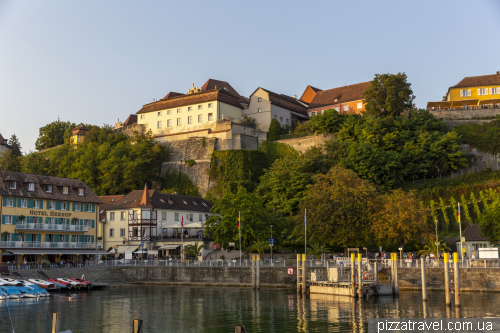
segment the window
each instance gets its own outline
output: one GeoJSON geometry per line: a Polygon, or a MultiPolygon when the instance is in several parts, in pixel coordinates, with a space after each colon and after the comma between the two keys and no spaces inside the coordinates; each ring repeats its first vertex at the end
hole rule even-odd
{"type": "Polygon", "coordinates": [[[340,107],[335,107],[334,110],[338,112],[340,112],[340,107]]]}
{"type": "Polygon", "coordinates": [[[29,184],[28,182],[28,190],[30,191],[34,191],[35,189],[35,184],[30,182],[29,184]]]}
{"type": "Polygon", "coordinates": [[[110,212],[110,221],[114,221],[115,219],[115,213],[114,212],[110,212]]]}
{"type": "Polygon", "coordinates": [[[213,119],[213,113],[209,113],[208,116],[208,121],[212,121],[213,119]]]}
{"type": "Polygon", "coordinates": [[[485,88],[481,88],[476,91],[478,91],[478,95],[486,95],[488,94],[488,90],[485,88]]]}
{"type": "Polygon", "coordinates": [[[277,119],[277,115],[274,115],[274,118],[277,119]]]}
{"type": "Polygon", "coordinates": [[[88,212],[92,212],[92,204],[86,204],[86,211],[88,212]]]}
{"type": "Polygon", "coordinates": [[[500,89],[495,87],[496,88],[490,88],[490,94],[498,94],[500,91],[500,89]]]}
{"type": "Polygon", "coordinates": [[[317,115],[317,111],[312,111],[311,113],[310,111],[310,115],[309,113],[310,117],[317,115]]]}
{"type": "Polygon", "coordinates": [[[258,97],[258,102],[262,102],[262,98],[260,97],[258,97]]]}
{"type": "Polygon", "coordinates": [[[120,214],[120,218],[122,222],[123,221],[125,220],[125,212],[121,212],[120,214]]]}
{"type": "Polygon", "coordinates": [[[262,111],[262,109],[260,108],[258,108],[258,113],[261,113],[262,111]]]}
{"type": "Polygon", "coordinates": [[[192,122],[192,116],[189,116],[188,119],[188,124],[192,124],[193,120],[192,122]]]}
{"type": "Polygon", "coordinates": [[[181,113],[182,109],[180,108],[178,108],[177,111],[177,113],[181,113]]]}
{"type": "Polygon", "coordinates": [[[126,229],[122,228],[120,230],[120,237],[125,237],[125,230],[126,229]]]}
{"type": "Polygon", "coordinates": [[[172,120],[170,119],[168,120],[167,121],[167,127],[172,127],[172,120]]]}
{"type": "Polygon", "coordinates": [[[134,227],[136,228],[133,228],[133,236],[136,237],[138,236],[138,228],[134,227]]]}
{"type": "Polygon", "coordinates": [[[167,213],[166,212],[162,212],[162,220],[165,221],[167,220],[167,213]]]}
{"type": "Polygon", "coordinates": [[[188,108],[188,111],[192,111],[192,107],[190,105],[188,108]]]}
{"type": "Polygon", "coordinates": [[[114,229],[110,229],[109,232],[109,236],[110,238],[114,238],[114,229]]]}
{"type": "Polygon", "coordinates": [[[27,199],[21,199],[21,208],[27,208],[27,199]]]}
{"type": "Polygon", "coordinates": [[[460,96],[463,97],[471,96],[471,91],[470,89],[468,90],[460,90],[460,96]]]}
{"type": "Polygon", "coordinates": [[[208,108],[213,108],[213,103],[208,103],[208,108]]]}
{"type": "Polygon", "coordinates": [[[55,210],[55,201],[49,201],[49,209],[51,210],[55,210]]]}
{"type": "Polygon", "coordinates": [[[162,112],[160,111],[161,112],[157,112],[157,116],[162,116],[162,112]]]}
{"type": "Polygon", "coordinates": [[[141,119],[145,119],[145,115],[141,115],[140,118],[141,119]]]}
{"type": "Polygon", "coordinates": [[[199,222],[202,222],[203,220],[203,214],[199,214],[199,222]]]}
{"type": "Polygon", "coordinates": [[[81,211],[81,204],[79,203],[75,203],[75,211],[81,211]]]}
{"type": "Polygon", "coordinates": [[[362,107],[362,103],[357,103],[357,109],[361,109],[362,107]]]}
{"type": "Polygon", "coordinates": [[[206,207],[207,207],[207,204],[204,202],[201,203],[206,207]]]}
{"type": "Polygon", "coordinates": [[[181,118],[177,118],[177,126],[180,126],[181,124],[181,118]]]}
{"type": "Polygon", "coordinates": [[[84,189],[83,188],[79,188],[78,190],[78,194],[79,196],[83,196],[84,194],[84,189]]]}
{"type": "Polygon", "coordinates": [[[61,210],[68,210],[68,203],[66,202],[61,202],[61,210]]]}
{"type": "Polygon", "coordinates": [[[167,115],[172,115],[172,110],[168,110],[167,113],[167,115]]]}
{"type": "Polygon", "coordinates": [[[192,222],[193,222],[193,213],[190,213],[189,216],[189,221],[192,222]]]}
{"type": "Polygon", "coordinates": [[[203,105],[198,105],[198,110],[202,110],[203,109],[203,105]]]}
{"type": "Polygon", "coordinates": [[[5,218],[5,224],[12,224],[13,218],[14,217],[10,215],[6,215],[5,218]]]}
{"type": "Polygon", "coordinates": [[[289,123],[289,119],[287,117],[286,122],[287,125],[289,123]]]}
{"type": "Polygon", "coordinates": [[[16,189],[16,182],[15,180],[11,180],[10,183],[10,189],[16,189]]]}
{"type": "Polygon", "coordinates": [[[283,122],[283,117],[280,117],[280,122],[283,122]]]}
{"type": "Polygon", "coordinates": [[[174,221],[179,221],[179,213],[177,212],[175,213],[174,214],[174,221]]]}
{"type": "Polygon", "coordinates": [[[46,187],[46,192],[48,193],[52,193],[52,185],[48,184],[46,187]]]}
{"type": "Polygon", "coordinates": [[[203,115],[198,115],[198,122],[202,122],[203,120],[203,115]]]}
{"type": "Polygon", "coordinates": [[[63,194],[68,194],[69,192],[69,188],[66,186],[64,186],[63,189],[63,194]]]}
{"type": "Polygon", "coordinates": [[[40,200],[34,200],[33,204],[33,208],[38,209],[40,209],[40,200]]]}
{"type": "Polygon", "coordinates": [[[163,122],[159,121],[157,123],[157,128],[160,129],[162,128],[162,123],[163,122]]]}
{"type": "Polygon", "coordinates": [[[343,108],[344,111],[349,111],[349,106],[347,105],[346,104],[343,108]]]}

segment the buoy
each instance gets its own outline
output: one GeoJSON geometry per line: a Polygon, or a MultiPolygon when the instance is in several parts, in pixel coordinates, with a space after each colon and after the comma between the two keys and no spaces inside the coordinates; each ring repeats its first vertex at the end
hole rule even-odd
{"type": "Polygon", "coordinates": [[[363,275],[363,279],[368,279],[369,275],[368,272],[364,272],[363,275]]]}

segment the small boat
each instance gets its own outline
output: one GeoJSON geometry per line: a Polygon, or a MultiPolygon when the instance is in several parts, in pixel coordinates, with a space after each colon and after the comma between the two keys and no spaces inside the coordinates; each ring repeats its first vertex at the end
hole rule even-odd
{"type": "Polygon", "coordinates": [[[33,284],[34,285],[26,285],[25,288],[26,288],[32,291],[32,292],[37,294],[41,297],[50,296],[49,292],[46,290],[41,288],[37,285],[33,284]]]}
{"type": "Polygon", "coordinates": [[[23,286],[23,283],[21,281],[12,279],[10,278],[0,278],[0,282],[4,282],[2,283],[8,285],[13,286],[23,286]]]}
{"type": "Polygon", "coordinates": [[[56,288],[56,286],[54,284],[44,280],[36,279],[29,279],[28,281],[33,283],[37,285],[42,288],[49,290],[57,289],[56,288]]]}
{"type": "Polygon", "coordinates": [[[13,286],[2,286],[0,289],[1,289],[7,294],[7,298],[16,298],[18,299],[24,297],[17,287],[13,286]]]}
{"type": "Polygon", "coordinates": [[[58,278],[55,280],[68,283],[74,286],[75,288],[80,289],[82,286],[82,284],[78,282],[70,280],[71,279],[58,278]]]}
{"type": "Polygon", "coordinates": [[[5,299],[7,298],[7,294],[4,290],[0,288],[0,299],[5,299]]]}
{"type": "Polygon", "coordinates": [[[47,281],[53,283],[57,288],[62,289],[71,289],[73,285],[68,283],[63,283],[63,282],[52,279],[48,279],[47,281]]]}
{"type": "Polygon", "coordinates": [[[34,298],[38,298],[39,296],[38,294],[28,288],[24,286],[20,287],[17,287],[19,291],[20,291],[23,296],[23,297],[34,298]]]}
{"type": "Polygon", "coordinates": [[[77,282],[82,284],[83,287],[92,288],[92,283],[88,281],[78,278],[71,278],[70,280],[77,282]]]}

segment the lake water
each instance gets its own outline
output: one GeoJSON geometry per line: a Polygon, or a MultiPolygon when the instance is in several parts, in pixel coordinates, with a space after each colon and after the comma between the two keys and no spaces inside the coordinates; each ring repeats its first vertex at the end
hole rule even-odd
{"type": "MultiPolygon", "coordinates": [[[[167,286],[129,286],[72,294],[57,294],[43,300],[25,299],[0,301],[0,333],[12,332],[12,324],[16,333],[50,332],[52,312],[61,313],[61,331],[70,329],[73,333],[82,332],[125,333],[132,332],[132,319],[144,319],[145,333],[162,332],[233,332],[235,325],[242,324],[249,333],[262,332],[348,332],[367,331],[367,319],[374,317],[388,318],[392,317],[413,318],[424,318],[424,308],[420,292],[404,292],[398,297],[382,297],[359,301],[347,297],[316,295],[298,296],[294,290],[266,289],[256,292],[249,288],[179,287],[167,286]]],[[[461,299],[462,307],[458,314],[453,306],[448,312],[444,302],[444,292],[430,292],[427,307],[428,317],[500,317],[500,294],[492,293],[463,293],[461,299]]]]}

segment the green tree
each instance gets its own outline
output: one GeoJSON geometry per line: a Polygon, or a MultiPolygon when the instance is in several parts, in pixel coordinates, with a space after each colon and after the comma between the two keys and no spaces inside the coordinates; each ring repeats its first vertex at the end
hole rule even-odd
{"type": "Polygon", "coordinates": [[[315,115],[311,117],[307,124],[308,131],[317,134],[325,134],[338,132],[340,130],[341,126],[346,120],[348,117],[359,118],[359,115],[341,115],[336,111],[332,109],[329,109],[324,111],[323,115],[315,115]]]}
{"type": "Polygon", "coordinates": [[[315,241],[312,237],[307,243],[308,247],[308,254],[312,255],[317,259],[321,259],[324,253],[330,252],[330,248],[325,245],[315,241]]]}
{"type": "Polygon", "coordinates": [[[248,251],[251,252],[256,252],[260,255],[259,256],[266,252],[265,251],[265,250],[270,248],[270,247],[267,241],[261,240],[257,240],[249,247],[248,251]]]}
{"type": "MultiPolygon", "coordinates": [[[[373,184],[358,177],[353,171],[339,167],[334,167],[326,174],[320,174],[313,176],[313,184],[307,186],[307,190],[304,194],[304,199],[300,206],[301,213],[307,208],[307,234],[321,243],[334,247],[359,247],[365,245],[370,235],[370,227],[378,207],[378,197],[377,192],[373,184]]],[[[304,217],[303,213],[297,217],[300,227],[304,217]]]]}
{"type": "Polygon", "coordinates": [[[488,241],[494,245],[500,245],[500,197],[496,191],[492,189],[490,189],[485,192],[481,192],[481,196],[483,207],[483,211],[479,214],[478,221],[481,231],[481,235],[488,238],[488,241]]]}
{"type": "Polygon", "coordinates": [[[22,156],[22,152],[21,150],[22,148],[20,143],[16,135],[14,133],[10,138],[8,142],[9,144],[12,148],[13,155],[17,157],[21,157],[22,156]]]}
{"type": "Polygon", "coordinates": [[[271,224],[282,230],[275,220],[271,223],[272,219],[271,216],[263,206],[262,202],[258,200],[254,193],[249,193],[244,187],[239,186],[235,194],[230,191],[224,191],[222,196],[213,206],[211,210],[212,214],[205,224],[205,234],[211,235],[216,243],[221,243],[224,248],[229,248],[229,242],[239,242],[238,217],[238,212],[241,212],[241,233],[242,249],[248,252],[252,244],[258,240],[264,239],[268,237],[271,224]]]}
{"type": "Polygon", "coordinates": [[[413,108],[413,101],[415,97],[411,88],[411,84],[407,82],[407,77],[405,73],[399,73],[397,74],[376,74],[369,87],[363,93],[366,112],[364,113],[371,115],[381,117],[391,116],[395,117],[400,115],[405,110],[413,108]]]}
{"type": "Polygon", "coordinates": [[[268,140],[271,141],[279,140],[282,131],[280,123],[278,122],[276,118],[273,118],[271,122],[269,127],[268,140]]]}
{"type": "Polygon", "coordinates": [[[176,192],[181,195],[185,195],[201,197],[198,188],[189,177],[188,175],[184,173],[167,170],[163,176],[161,180],[161,184],[162,188],[161,193],[171,193],[176,192]]]}
{"type": "Polygon", "coordinates": [[[184,254],[188,256],[198,257],[199,253],[202,253],[204,246],[202,243],[198,242],[194,243],[196,244],[190,244],[185,246],[184,249],[184,254]]]}
{"type": "Polygon", "coordinates": [[[0,169],[3,170],[8,171],[21,172],[22,170],[22,156],[16,156],[13,151],[14,150],[8,150],[4,153],[0,155],[0,169]]]}
{"type": "Polygon", "coordinates": [[[65,132],[74,128],[73,124],[67,121],[63,122],[58,120],[44,126],[39,129],[39,136],[36,141],[35,146],[36,150],[41,150],[64,144],[65,132]]]}
{"type": "Polygon", "coordinates": [[[440,253],[447,251],[452,251],[449,247],[448,248],[444,242],[445,241],[438,241],[438,245],[436,245],[436,241],[435,238],[431,238],[424,247],[424,249],[418,251],[419,256],[420,255],[427,255],[434,254],[434,260],[438,260],[439,256],[439,252],[440,253]]]}

